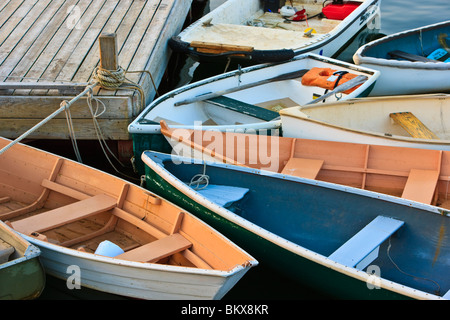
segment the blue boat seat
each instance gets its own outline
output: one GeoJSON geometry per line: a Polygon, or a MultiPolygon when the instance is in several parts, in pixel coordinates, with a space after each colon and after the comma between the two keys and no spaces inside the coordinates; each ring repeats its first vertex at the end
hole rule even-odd
{"type": "Polygon", "coordinates": [[[443,296],[443,298],[448,299],[450,300],[450,290],[448,290],[443,296]]]}
{"type": "Polygon", "coordinates": [[[355,235],[328,257],[330,259],[347,266],[354,267],[361,270],[368,266],[371,262],[377,258],[379,246],[388,238],[402,226],[405,222],[388,217],[378,216],[355,235]]]}
{"type": "Polygon", "coordinates": [[[221,185],[213,185],[209,184],[206,188],[197,190],[198,194],[199,193],[211,201],[221,206],[225,207],[229,207],[233,203],[237,201],[242,199],[249,190],[250,189],[240,187],[221,185]]]}

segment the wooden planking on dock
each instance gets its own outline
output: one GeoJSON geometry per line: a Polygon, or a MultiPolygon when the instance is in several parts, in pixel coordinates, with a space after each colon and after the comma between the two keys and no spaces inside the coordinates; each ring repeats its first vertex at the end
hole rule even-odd
{"type": "MultiPolygon", "coordinates": [[[[159,86],[170,57],[170,50],[167,44],[168,38],[180,32],[193,0],[5,0],[0,3],[0,135],[14,139],[59,108],[61,102],[73,98],[78,91],[56,90],[56,84],[81,84],[91,82],[93,72],[100,62],[99,36],[103,34],[115,34],[117,43],[118,63],[123,69],[131,71],[148,71],[152,76],[144,72],[126,74],[127,79],[140,85],[145,93],[146,105],[154,99],[156,92],[154,85],[159,86]],[[53,83],[55,88],[48,90],[47,83],[53,83]]],[[[133,90],[112,90],[98,89],[93,92],[106,105],[106,111],[97,119],[105,138],[113,140],[129,140],[127,126],[142,109],[138,94],[133,90]]],[[[72,118],[77,139],[96,139],[91,113],[87,105],[87,100],[83,98],[70,108],[72,118]]],[[[37,139],[70,139],[65,114],[62,113],[28,137],[37,139]]]]}

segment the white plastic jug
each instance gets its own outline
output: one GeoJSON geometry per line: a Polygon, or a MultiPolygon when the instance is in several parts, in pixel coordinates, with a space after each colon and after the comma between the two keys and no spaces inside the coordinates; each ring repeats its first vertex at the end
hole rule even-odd
{"type": "Polygon", "coordinates": [[[107,240],[106,240],[102,242],[101,242],[97,248],[95,252],[95,254],[97,254],[110,257],[114,257],[125,252],[117,245],[107,240]]]}

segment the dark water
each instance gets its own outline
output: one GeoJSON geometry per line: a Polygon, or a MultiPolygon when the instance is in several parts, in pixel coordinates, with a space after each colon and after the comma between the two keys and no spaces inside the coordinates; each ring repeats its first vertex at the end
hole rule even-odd
{"type": "MultiPolygon", "coordinates": [[[[358,47],[377,37],[450,19],[450,9],[448,0],[419,1],[401,0],[381,0],[381,20],[376,30],[365,30],[355,37],[348,47],[336,58],[351,62],[351,57],[358,47]]],[[[258,300],[262,299],[297,300],[317,300],[330,298],[314,292],[311,288],[300,287],[281,275],[272,273],[264,273],[256,268],[251,271],[225,296],[225,300],[258,300]],[[272,284],[269,288],[265,280],[268,276],[272,284]]],[[[176,87],[223,72],[225,65],[201,64],[182,56],[174,55],[170,63],[168,71],[169,76],[162,82],[158,92],[162,94],[176,87]]],[[[111,300],[118,300],[123,298],[86,289],[78,290],[70,290],[66,288],[65,282],[49,277],[46,288],[39,300],[52,300],[56,299],[67,300],[77,299],[92,300],[102,299],[111,300]]],[[[86,164],[123,177],[126,176],[120,174],[107,163],[102,152],[98,151],[98,143],[81,142],[80,149],[86,164]]],[[[64,146],[59,142],[49,145],[44,145],[36,141],[33,145],[75,160],[71,147],[64,146]]],[[[208,11],[209,5],[204,5],[199,2],[193,12],[193,19],[208,11]]],[[[133,176],[131,180],[137,182],[138,177],[134,176],[128,164],[124,167],[114,165],[128,176],[133,176]]],[[[236,68],[239,64],[231,64],[228,70],[236,68]]]]}

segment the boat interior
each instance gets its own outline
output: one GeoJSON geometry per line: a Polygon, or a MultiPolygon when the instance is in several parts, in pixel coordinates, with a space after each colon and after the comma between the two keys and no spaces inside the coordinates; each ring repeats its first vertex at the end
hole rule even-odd
{"type": "MultiPolygon", "coordinates": [[[[208,15],[202,18],[203,23],[196,28],[188,28],[184,33],[182,40],[188,42],[200,52],[209,53],[216,53],[231,50],[238,50],[249,51],[253,49],[266,50],[285,48],[298,48],[317,41],[330,32],[340,24],[343,19],[329,18],[323,13],[325,6],[330,4],[326,1],[304,0],[286,1],[286,5],[292,4],[293,8],[285,12],[275,12],[271,10],[265,10],[263,1],[255,0],[241,1],[234,2],[235,8],[227,8],[228,13],[217,8],[213,15],[208,15]],[[288,11],[300,12],[292,17],[287,15],[288,11]],[[252,5],[247,4],[252,1],[252,5]]],[[[365,1],[352,1],[351,3],[356,6],[365,1]]]]}
{"type": "Polygon", "coordinates": [[[288,108],[311,103],[316,99],[323,99],[319,102],[336,102],[345,98],[361,85],[360,82],[350,89],[341,92],[331,93],[334,87],[328,84],[339,80],[335,89],[339,91],[341,85],[347,85],[353,81],[358,81],[358,76],[369,77],[363,71],[350,69],[344,66],[330,64],[312,59],[304,59],[300,70],[295,71],[296,75],[292,78],[264,83],[264,79],[259,81],[253,80],[245,85],[247,87],[240,89],[229,84],[228,89],[223,83],[232,83],[234,79],[230,77],[205,84],[180,93],[175,101],[170,97],[157,103],[145,114],[144,119],[139,123],[146,124],[158,124],[163,121],[170,125],[186,125],[191,126],[195,123],[202,126],[235,125],[266,122],[279,119],[279,111],[288,108]],[[220,84],[227,88],[223,90],[227,94],[202,98],[209,89],[214,94],[220,84]],[[348,77],[339,79],[329,74],[346,70],[348,77]],[[308,82],[308,79],[315,79],[317,82],[308,82]],[[333,80],[319,82],[324,78],[333,80]],[[182,99],[190,96],[194,98],[182,99]]]}
{"type": "Polygon", "coordinates": [[[299,116],[323,122],[327,124],[355,130],[360,130],[366,133],[381,134],[387,136],[425,139],[436,142],[450,140],[450,96],[444,94],[429,95],[381,97],[372,97],[350,101],[343,101],[324,105],[302,106],[296,110],[292,109],[287,111],[287,115],[299,116]]]}
{"type": "Polygon", "coordinates": [[[83,252],[105,255],[99,248],[105,239],[121,248],[120,253],[113,257],[118,259],[217,270],[230,270],[249,261],[248,257],[235,246],[219,234],[210,231],[210,228],[199,220],[179,208],[147,191],[127,182],[78,164],[72,161],[43,153],[37,150],[17,144],[14,149],[19,148],[23,152],[8,151],[0,157],[1,194],[0,199],[0,219],[19,232],[43,241],[83,252]]]}
{"type": "MultiPolygon", "coordinates": [[[[262,228],[307,249],[349,266],[362,270],[372,264],[380,268],[384,278],[434,294],[443,295],[450,289],[450,284],[446,275],[446,264],[434,263],[436,259],[448,259],[450,252],[450,248],[439,241],[443,226],[448,216],[416,209],[412,207],[381,200],[376,197],[368,197],[334,188],[324,188],[313,183],[300,183],[268,174],[260,175],[247,168],[226,166],[206,162],[176,161],[169,155],[149,153],[148,158],[161,157],[162,160],[155,160],[155,165],[161,165],[181,182],[187,184],[214,203],[217,199],[205,190],[211,188],[223,198],[225,194],[234,194],[225,205],[227,209],[262,228]],[[201,175],[207,177],[208,184],[198,185],[192,183],[192,179],[201,175]],[[424,214],[427,219],[427,228],[423,224],[424,214]],[[408,274],[401,271],[407,265],[408,274]],[[231,188],[238,189],[233,192],[227,192],[231,188]],[[411,255],[412,250],[419,254],[411,255]],[[424,237],[432,241],[423,241],[424,237]],[[368,252],[373,252],[365,259],[368,252]]],[[[348,162],[345,166],[359,176],[367,176],[360,169],[348,162]]],[[[354,158],[360,158],[347,151],[347,160],[355,162],[354,158]]],[[[374,179],[365,177],[366,184],[373,184],[373,180],[381,180],[379,175],[374,179]]],[[[348,175],[348,171],[337,171],[334,175],[348,175]]],[[[375,162],[366,171],[377,171],[375,162]]],[[[387,162],[386,158],[380,157],[376,163],[387,162]]],[[[395,167],[382,173],[395,172],[395,167]]],[[[402,172],[403,180],[408,179],[402,172]]],[[[391,180],[389,174],[386,180],[391,180]]]]}
{"type": "Polygon", "coordinates": [[[207,155],[215,161],[271,171],[279,173],[344,185],[390,195],[450,209],[450,151],[394,147],[318,140],[300,139],[283,137],[212,131],[194,131],[170,129],[162,124],[162,134],[182,144],[176,147],[177,152],[190,156],[192,148],[198,152],[196,158],[203,157],[207,155]]]}
{"type": "Polygon", "coordinates": [[[446,22],[432,27],[427,27],[417,30],[410,31],[398,37],[393,38],[389,37],[379,40],[372,45],[368,45],[361,54],[363,56],[385,59],[390,59],[417,62],[430,62],[434,63],[439,62],[442,55],[438,52],[444,50],[442,44],[443,39],[447,44],[449,40],[448,36],[450,33],[450,23],[446,22]]]}

